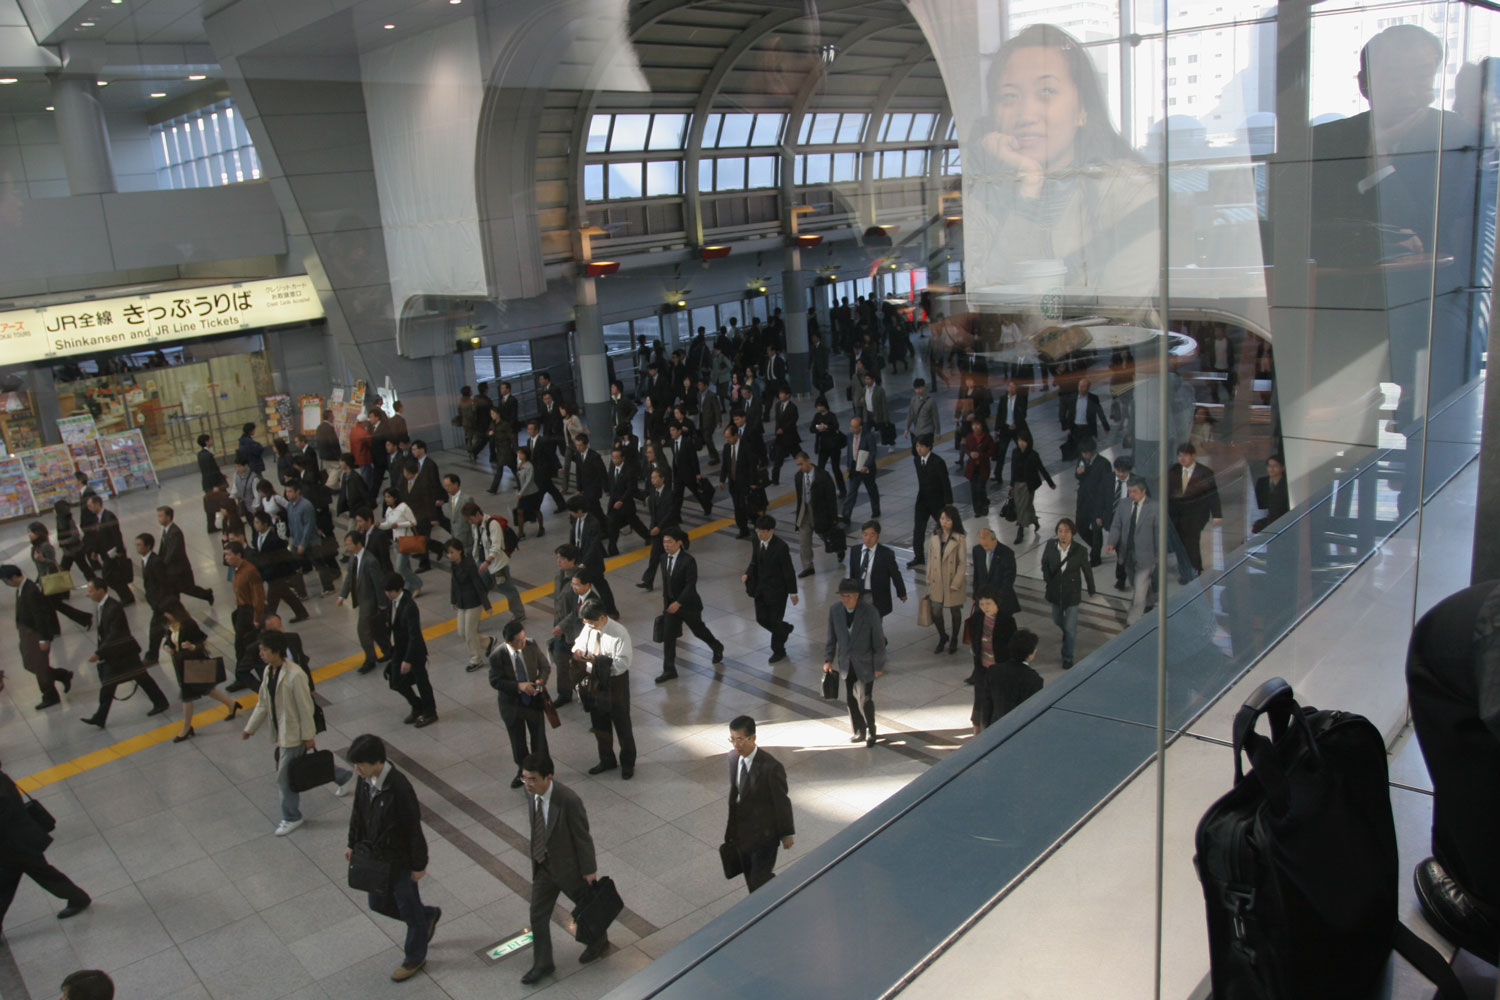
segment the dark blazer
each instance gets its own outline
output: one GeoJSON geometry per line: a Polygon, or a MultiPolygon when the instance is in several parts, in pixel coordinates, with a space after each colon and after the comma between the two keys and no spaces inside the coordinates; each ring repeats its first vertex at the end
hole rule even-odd
{"type": "Polygon", "coordinates": [[[673,560],[673,571],[669,574],[665,572],[667,556],[663,553],[662,558],[663,578],[662,585],[663,611],[675,601],[681,604],[680,614],[691,616],[702,615],[703,603],[697,591],[698,572],[695,558],[684,548],[680,548],[673,560]]]}
{"type": "MultiPolygon", "coordinates": [[[[996,394],[996,409],[994,421],[992,425],[997,433],[1009,431],[1009,421],[1007,421],[1007,404],[1009,397],[1003,389],[996,394]]],[[[1026,416],[1029,399],[1029,390],[1021,386],[1016,393],[1014,411],[1014,423],[1018,429],[1026,425],[1026,416]]]]}
{"type": "Polygon", "coordinates": [[[408,443],[410,439],[406,418],[401,414],[397,413],[387,418],[382,424],[382,428],[386,433],[389,439],[399,444],[408,443]]]}
{"type": "Polygon", "coordinates": [[[742,852],[748,852],[796,834],[788,791],[785,767],[764,749],[758,748],[751,763],[742,801],[738,781],[741,757],[737,751],[731,751],[729,758],[728,820],[726,826],[725,841],[736,844],[742,852]]]}
{"type": "Polygon", "coordinates": [[[978,701],[979,715],[978,723],[983,727],[990,726],[1027,699],[1043,688],[1042,678],[1029,664],[997,658],[995,665],[988,669],[977,682],[981,687],[978,701]]]}
{"type": "Polygon", "coordinates": [[[727,442],[721,451],[722,461],[719,480],[721,484],[731,481],[731,467],[734,475],[732,481],[736,488],[744,489],[759,481],[762,461],[760,450],[754,440],[749,440],[748,429],[755,425],[746,422],[747,433],[738,441],[738,449],[732,466],[729,459],[730,448],[727,442]]]}
{"type": "Polygon", "coordinates": [[[252,561],[266,582],[289,576],[300,569],[300,565],[290,552],[287,542],[281,538],[273,526],[265,535],[256,537],[247,548],[247,554],[253,551],[252,561]]]}
{"type": "MultiPolygon", "coordinates": [[[[183,622],[178,637],[179,644],[189,644],[196,648],[191,651],[185,651],[171,642],[171,632],[164,630],[164,645],[170,652],[173,665],[180,682],[184,662],[189,659],[199,659],[204,657],[208,637],[201,627],[193,620],[183,622]]],[[[299,665],[303,661],[298,660],[299,665]]]]}
{"type": "Polygon", "coordinates": [[[450,604],[463,611],[483,606],[487,610],[491,607],[487,589],[484,585],[473,557],[466,551],[457,565],[449,563],[452,570],[450,582],[450,604]]]}
{"type": "Polygon", "coordinates": [[[168,568],[164,560],[157,553],[152,552],[144,559],[141,571],[141,580],[147,604],[154,611],[159,612],[178,598],[179,593],[168,575],[168,568]]]}
{"type": "Polygon", "coordinates": [[[214,483],[221,473],[216,457],[208,448],[202,448],[197,454],[196,459],[200,477],[200,484],[204,493],[212,489],[214,483]]]}
{"type": "Polygon", "coordinates": [[[489,659],[489,684],[497,693],[499,711],[503,721],[507,724],[514,723],[518,712],[525,708],[540,710],[540,704],[526,705],[535,699],[521,692],[512,657],[520,655],[528,681],[547,680],[551,673],[551,663],[536,642],[529,637],[519,655],[508,643],[498,642],[489,659]]]}
{"type": "Polygon", "coordinates": [[[173,522],[164,529],[158,551],[158,555],[164,566],[167,577],[178,590],[185,590],[194,585],[194,575],[191,562],[186,551],[185,539],[181,528],[173,522]]]}
{"type": "Polygon", "coordinates": [[[1169,516],[1181,535],[1202,530],[1212,518],[1222,518],[1222,509],[1213,471],[1199,461],[1194,467],[1185,491],[1182,487],[1181,466],[1169,470],[1167,475],[1169,516]]]}
{"type": "Polygon", "coordinates": [[[391,668],[393,675],[402,663],[411,663],[414,668],[427,663],[427,650],[421,628],[419,611],[409,592],[400,599],[392,619],[392,645],[391,668]]]}
{"type": "Polygon", "coordinates": [[[417,520],[419,532],[425,532],[427,523],[437,516],[439,504],[448,497],[441,487],[436,464],[429,456],[422,464],[422,469],[410,483],[407,490],[406,501],[417,520]]]}
{"type": "Polygon", "coordinates": [[[876,672],[884,671],[887,661],[886,648],[887,642],[880,613],[870,602],[857,602],[852,622],[840,601],[830,605],[823,660],[835,664],[840,675],[846,675],[852,670],[861,682],[868,685],[874,682],[876,672]]]}
{"type": "MultiPolygon", "coordinates": [[[[578,491],[590,501],[597,502],[603,497],[608,483],[607,472],[603,458],[598,452],[591,448],[578,457],[578,491]]],[[[575,447],[574,454],[578,454],[575,447]]]]}
{"type": "Polygon", "coordinates": [[[421,808],[412,785],[405,775],[387,762],[385,767],[390,769],[379,792],[375,792],[368,780],[358,781],[349,824],[347,846],[352,848],[363,842],[372,846],[381,857],[394,862],[398,873],[426,871],[429,860],[428,848],[421,825],[421,808]]]}
{"type": "MultiPolygon", "coordinates": [[[[996,664],[1003,662],[1009,655],[1009,648],[1012,640],[1018,629],[1013,616],[1002,609],[996,615],[992,638],[993,650],[996,664]]],[[[983,669],[981,665],[983,640],[984,612],[976,607],[968,620],[968,626],[973,663],[973,672],[970,679],[978,680],[983,669]]],[[[982,705],[983,699],[980,690],[976,689],[976,709],[982,705]]]]}
{"type": "Polygon", "coordinates": [[[997,541],[993,554],[990,558],[981,545],[976,544],[971,551],[970,570],[973,581],[973,600],[977,602],[980,592],[991,587],[999,592],[999,612],[1012,615],[1019,613],[1020,606],[1014,587],[1017,569],[1013,551],[1006,545],[997,541]]]}
{"type": "Polygon", "coordinates": [[[15,622],[18,629],[26,628],[34,632],[41,641],[50,641],[58,636],[60,632],[57,614],[51,601],[43,594],[39,585],[34,580],[23,580],[17,593],[15,609],[15,622]]]}
{"type": "Polygon", "coordinates": [[[1076,503],[1076,512],[1080,524],[1098,519],[1108,524],[1112,512],[1115,478],[1111,463],[1097,453],[1092,460],[1085,464],[1085,471],[1080,475],[1074,469],[1078,487],[1076,503]]]}
{"type": "MultiPolygon", "coordinates": [[[[893,585],[897,596],[905,600],[907,593],[894,551],[887,545],[880,543],[876,548],[871,570],[869,591],[872,601],[882,617],[890,614],[893,604],[891,590],[893,585]]],[[[860,569],[865,549],[862,544],[850,549],[849,578],[864,580],[860,569]]]]}
{"type": "Polygon", "coordinates": [[[747,594],[771,602],[782,601],[797,591],[796,574],[788,545],[774,534],[764,548],[758,537],[753,539],[751,560],[746,572],[749,578],[746,582],[747,594]]]}
{"type": "Polygon", "coordinates": [[[673,457],[672,470],[674,483],[678,491],[692,490],[701,474],[701,466],[696,449],[685,433],[675,449],[670,439],[666,444],[666,455],[673,457]]]}
{"type": "Polygon", "coordinates": [[[1044,481],[1055,489],[1055,485],[1044,465],[1035,447],[1022,448],[1016,447],[1011,454],[1012,461],[1011,484],[1026,483],[1034,495],[1044,481]]]}
{"type": "Polygon", "coordinates": [[[101,557],[111,552],[127,553],[117,516],[112,511],[105,509],[100,514],[96,522],[91,526],[86,526],[85,533],[89,540],[89,551],[101,557]]]}
{"type": "Polygon", "coordinates": [[[920,455],[913,459],[914,470],[917,474],[917,501],[933,511],[952,503],[952,491],[946,462],[935,453],[929,453],[924,464],[920,455]]]}
{"type": "Polygon", "coordinates": [[[339,489],[338,512],[351,514],[362,508],[373,508],[373,502],[362,476],[355,471],[342,477],[339,489]]]}
{"type": "Polygon", "coordinates": [[[1059,542],[1055,538],[1048,541],[1044,547],[1042,559],[1042,568],[1046,589],[1046,599],[1051,603],[1065,608],[1081,603],[1083,584],[1087,583],[1087,592],[1093,596],[1096,592],[1090,562],[1090,549],[1075,537],[1069,547],[1066,560],[1062,559],[1059,542]]]}
{"type": "Polygon", "coordinates": [[[795,474],[794,484],[796,503],[793,524],[800,524],[804,505],[810,502],[814,533],[824,535],[834,531],[838,510],[834,483],[831,474],[825,469],[815,467],[812,472],[811,498],[804,496],[805,475],[799,471],[795,474]]]}
{"type": "Polygon", "coordinates": [[[13,780],[0,771],[0,866],[17,867],[38,863],[53,838],[35,823],[25,809],[22,795],[13,780]]]}
{"type": "Polygon", "coordinates": [[[1252,531],[1259,532],[1288,512],[1290,508],[1288,482],[1284,475],[1280,484],[1272,485],[1268,476],[1262,476],[1255,481],[1255,495],[1257,507],[1267,510],[1267,514],[1254,522],[1252,531]]]}
{"type": "Polygon", "coordinates": [[[96,624],[96,652],[102,677],[106,664],[116,672],[139,664],[140,647],[131,633],[124,609],[117,598],[110,596],[98,604],[96,624]]]}
{"type": "Polygon", "coordinates": [[[858,435],[845,435],[848,440],[845,448],[844,465],[850,470],[855,470],[857,456],[860,451],[866,451],[868,455],[863,474],[873,474],[877,471],[878,445],[878,438],[870,426],[865,424],[858,435]]]}
{"type": "MultiPolygon", "coordinates": [[[[545,827],[546,863],[549,873],[564,890],[572,894],[584,883],[586,876],[597,874],[597,862],[586,811],[578,794],[554,778],[551,786],[550,803],[545,827]]],[[[528,830],[532,813],[537,808],[536,797],[528,795],[528,830]]]]}
{"type": "Polygon", "coordinates": [[[1076,423],[1077,392],[1073,392],[1064,397],[1060,397],[1061,415],[1060,422],[1064,430],[1070,431],[1076,436],[1085,435],[1097,437],[1101,426],[1104,431],[1109,431],[1109,424],[1097,394],[1092,392],[1087,393],[1086,423],[1082,425],[1076,423]]]}
{"type": "MultiPolygon", "coordinates": [[[[606,531],[598,516],[590,511],[582,519],[582,541],[578,545],[580,553],[579,565],[603,566],[605,553],[604,546],[606,531]]],[[[577,520],[569,517],[567,538],[571,542],[577,535],[577,520]]]]}
{"type": "Polygon", "coordinates": [[[655,490],[648,492],[646,497],[647,517],[646,522],[648,528],[666,528],[680,525],[680,507],[670,489],[664,487],[659,496],[655,490]]]}
{"type": "Polygon", "coordinates": [[[323,463],[335,463],[340,460],[342,453],[341,443],[336,429],[332,423],[327,421],[321,421],[315,432],[313,445],[317,456],[323,463]]]}
{"type": "Polygon", "coordinates": [[[798,427],[799,414],[796,404],[790,400],[783,402],[778,400],[773,408],[775,433],[773,442],[780,446],[784,452],[793,453],[800,449],[802,444],[798,427]]]}
{"type": "Polygon", "coordinates": [[[635,511],[635,489],[638,473],[637,466],[627,453],[617,468],[612,461],[606,470],[608,485],[607,506],[612,509],[615,502],[622,503],[622,510],[626,517],[635,511]]]}
{"type": "Polygon", "coordinates": [[[493,405],[495,410],[502,419],[513,429],[518,428],[519,418],[518,400],[515,394],[497,398],[493,405]]]}

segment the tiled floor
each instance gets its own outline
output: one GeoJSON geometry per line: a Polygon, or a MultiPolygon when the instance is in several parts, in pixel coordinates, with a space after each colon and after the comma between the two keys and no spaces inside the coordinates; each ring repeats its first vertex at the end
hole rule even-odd
{"type": "MultiPolygon", "coordinates": [[[[744,711],[758,718],[762,741],[788,768],[799,836],[782,869],[948,753],[969,735],[968,655],[933,657],[931,631],[916,627],[914,602],[887,619],[892,666],[875,691],[887,741],[873,750],[850,745],[844,705],[822,700],[817,691],[825,615],[841,573],[826,554],[787,619],[796,626],[786,662],[769,667],[767,635],[756,626],[738,576],[749,553],[730,528],[695,540],[706,621],[730,651],[723,671],[690,639],[679,649],[680,680],[658,688],[659,648],[644,641],[661,598],[634,588],[643,565],[626,557],[609,574],[626,623],[637,639],[631,698],[641,756],[634,781],[584,775],[596,758],[586,719],[576,705],[563,708],[563,726],[549,735],[560,779],[579,791],[589,811],[602,871],[616,878],[628,911],[610,937],[619,946],[595,966],[579,967],[576,947],[556,933],[560,976],[534,989],[519,985],[527,953],[490,966],[475,953],[523,926],[527,919],[524,802],[508,785],[514,768],[486,674],[462,671],[465,655],[451,630],[429,641],[441,722],[422,731],[400,725],[406,707],[376,675],[359,676],[345,666],[317,686],[331,726],[322,743],[340,750],[362,731],[385,736],[414,781],[425,809],[432,860],[422,896],[445,911],[424,975],[399,986],[387,978],[400,959],[400,925],[375,915],[344,884],[343,844],[349,804],[320,789],[303,797],[308,824],[285,840],[271,837],[278,811],[270,749],[263,736],[241,743],[238,723],[209,722],[189,744],[157,742],[49,784],[36,793],[60,820],[50,859],[95,896],[93,909],[67,923],[54,920],[55,901],[25,882],[6,920],[0,974],[5,1000],[51,997],[65,973],[84,966],[107,969],[128,998],[500,997],[531,995],[566,1000],[596,998],[744,896],[743,884],[723,880],[715,851],[724,823],[727,720],[744,711]]],[[[0,698],[0,743],[5,771],[18,780],[140,735],[175,731],[173,716],[146,720],[144,698],[117,705],[107,733],[81,725],[97,690],[86,668],[61,708],[35,713],[35,689],[6,639],[7,688],[0,698]]],[[[153,493],[126,495],[115,507],[127,535],[154,528],[150,512],[161,501],[177,504],[201,581],[216,580],[218,608],[187,602],[221,649],[229,647],[228,601],[217,544],[201,532],[195,479],[176,479],[153,493]]],[[[1039,542],[1020,545],[1022,623],[1043,636],[1038,665],[1048,680],[1058,677],[1058,634],[1041,594],[1039,542]]],[[[352,610],[314,599],[311,620],[297,628],[315,665],[336,663],[354,651],[352,610]]],[[[881,477],[887,538],[906,560],[914,476],[900,458],[881,477]]],[[[1082,617],[1080,657],[1119,631],[1123,611],[1108,563],[1082,617]]],[[[525,540],[514,573],[524,586],[551,586],[557,531],[525,540]]],[[[54,664],[82,668],[94,638],[68,623],[52,652],[54,664]]],[[[1039,498],[1042,523],[1073,512],[1073,480],[1057,462],[1058,489],[1039,498]]],[[[449,621],[446,578],[437,568],[420,603],[428,627],[449,621]]],[[[1033,421],[1043,455],[1054,456],[1060,435],[1049,404],[1034,400],[1033,421]]],[[[14,524],[1,531],[0,560],[23,563],[24,528],[14,524]]],[[[482,486],[484,475],[461,455],[443,454],[439,464],[482,486]]],[[[1228,488],[1229,525],[1244,522],[1244,489],[1228,488]]],[[[128,610],[138,639],[145,637],[147,614],[141,601],[128,610]]],[[[550,622],[549,599],[528,606],[533,622],[550,622]]],[[[512,498],[503,495],[485,506],[505,513],[512,498]]],[[[498,633],[504,613],[485,621],[484,632],[498,633]]]]}

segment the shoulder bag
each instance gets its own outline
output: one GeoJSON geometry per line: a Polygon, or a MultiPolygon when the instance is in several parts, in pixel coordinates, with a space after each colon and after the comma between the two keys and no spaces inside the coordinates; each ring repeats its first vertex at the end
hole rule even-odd
{"type": "Polygon", "coordinates": [[[384,857],[369,843],[360,843],[353,847],[348,864],[347,882],[351,889],[381,895],[389,893],[395,873],[393,863],[384,857]]]}
{"type": "Polygon", "coordinates": [[[929,596],[925,595],[919,598],[917,613],[917,623],[919,627],[929,627],[933,625],[933,617],[931,600],[929,596]]]}
{"type": "Polygon", "coordinates": [[[74,588],[74,582],[70,571],[59,571],[43,575],[39,582],[43,595],[48,596],[56,596],[68,593],[74,588]]]}

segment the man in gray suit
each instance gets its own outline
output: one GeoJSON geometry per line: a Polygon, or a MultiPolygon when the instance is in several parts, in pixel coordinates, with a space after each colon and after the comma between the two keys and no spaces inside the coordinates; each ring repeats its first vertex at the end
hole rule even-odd
{"type": "MultiPolygon", "coordinates": [[[[366,658],[357,671],[362,674],[372,672],[377,664],[376,647],[377,631],[382,632],[386,616],[380,612],[389,605],[383,591],[384,569],[372,552],[366,552],[366,535],[356,529],[345,535],[345,551],[349,558],[348,568],[337,603],[341,606],[352,596],[354,608],[357,612],[357,638],[366,658]]],[[[381,645],[389,649],[388,637],[382,635],[381,645]]]]}
{"type": "Polygon", "coordinates": [[[582,623],[577,614],[579,603],[573,587],[573,580],[578,573],[578,549],[570,543],[556,547],[555,554],[558,570],[554,577],[553,610],[553,624],[547,646],[552,659],[558,669],[558,697],[554,698],[554,708],[567,704],[573,697],[569,665],[572,646],[582,628],[582,623]]]}
{"type": "Polygon", "coordinates": [[[877,740],[873,686],[874,679],[883,674],[886,661],[886,645],[881,616],[872,603],[859,601],[862,589],[859,579],[843,579],[839,586],[839,603],[830,607],[823,669],[825,673],[839,672],[844,675],[847,701],[853,732],[851,742],[865,741],[872,748],[877,740]]]}
{"type": "MultiPolygon", "coordinates": [[[[529,986],[555,971],[549,923],[560,893],[576,901],[597,878],[597,864],[586,811],[578,794],[555,780],[552,759],[545,753],[532,753],[522,761],[521,774],[528,800],[532,870],[530,917],[534,951],[533,966],[520,981],[529,986]]],[[[603,955],[610,945],[606,935],[588,944],[579,961],[588,964],[603,955]]]]}
{"type": "Polygon", "coordinates": [[[935,439],[939,433],[937,404],[928,393],[925,380],[920,377],[912,381],[913,396],[909,404],[906,423],[905,436],[911,444],[911,454],[916,456],[916,442],[925,436],[935,439]]]}
{"type": "Polygon", "coordinates": [[[1155,577],[1159,524],[1159,504],[1149,498],[1146,480],[1134,475],[1128,482],[1126,495],[1115,511],[1105,551],[1118,553],[1117,558],[1133,588],[1131,603],[1126,615],[1126,626],[1136,623],[1154,604],[1155,577]]]}
{"type": "Polygon", "coordinates": [[[473,526],[463,514],[464,505],[475,498],[462,493],[460,476],[450,473],[442,476],[442,484],[446,497],[441,507],[442,515],[451,537],[460,541],[465,552],[472,552],[474,548],[473,526]]]}

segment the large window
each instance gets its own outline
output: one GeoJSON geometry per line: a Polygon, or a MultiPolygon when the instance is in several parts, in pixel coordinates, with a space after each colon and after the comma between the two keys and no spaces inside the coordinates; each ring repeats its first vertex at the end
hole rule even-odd
{"type": "Polygon", "coordinates": [[[150,127],[151,141],[160,189],[179,189],[227,185],[261,178],[261,166],[252,142],[238,113],[227,99],[150,127]]]}
{"type": "Polygon", "coordinates": [[[778,183],[779,167],[779,158],[775,156],[751,156],[747,157],[719,157],[701,160],[699,166],[699,190],[706,193],[777,187],[778,183]]]}
{"type": "Polygon", "coordinates": [[[799,138],[799,145],[842,144],[854,144],[862,141],[868,116],[863,113],[841,113],[818,112],[804,117],[799,138]]]}
{"type": "Polygon", "coordinates": [[[706,149],[774,146],[780,143],[786,115],[778,113],[731,113],[727,114],[711,114],[706,117],[702,147],[706,149]]]}
{"type": "Polygon", "coordinates": [[[652,160],[585,164],[584,170],[585,200],[592,201],[636,199],[652,197],[677,196],[681,194],[682,163],[678,160],[652,160]]]}
{"type": "Polygon", "coordinates": [[[592,117],[585,149],[589,153],[681,150],[684,144],[690,115],[679,113],[638,114],[621,113],[617,114],[597,114],[592,117]]]}

